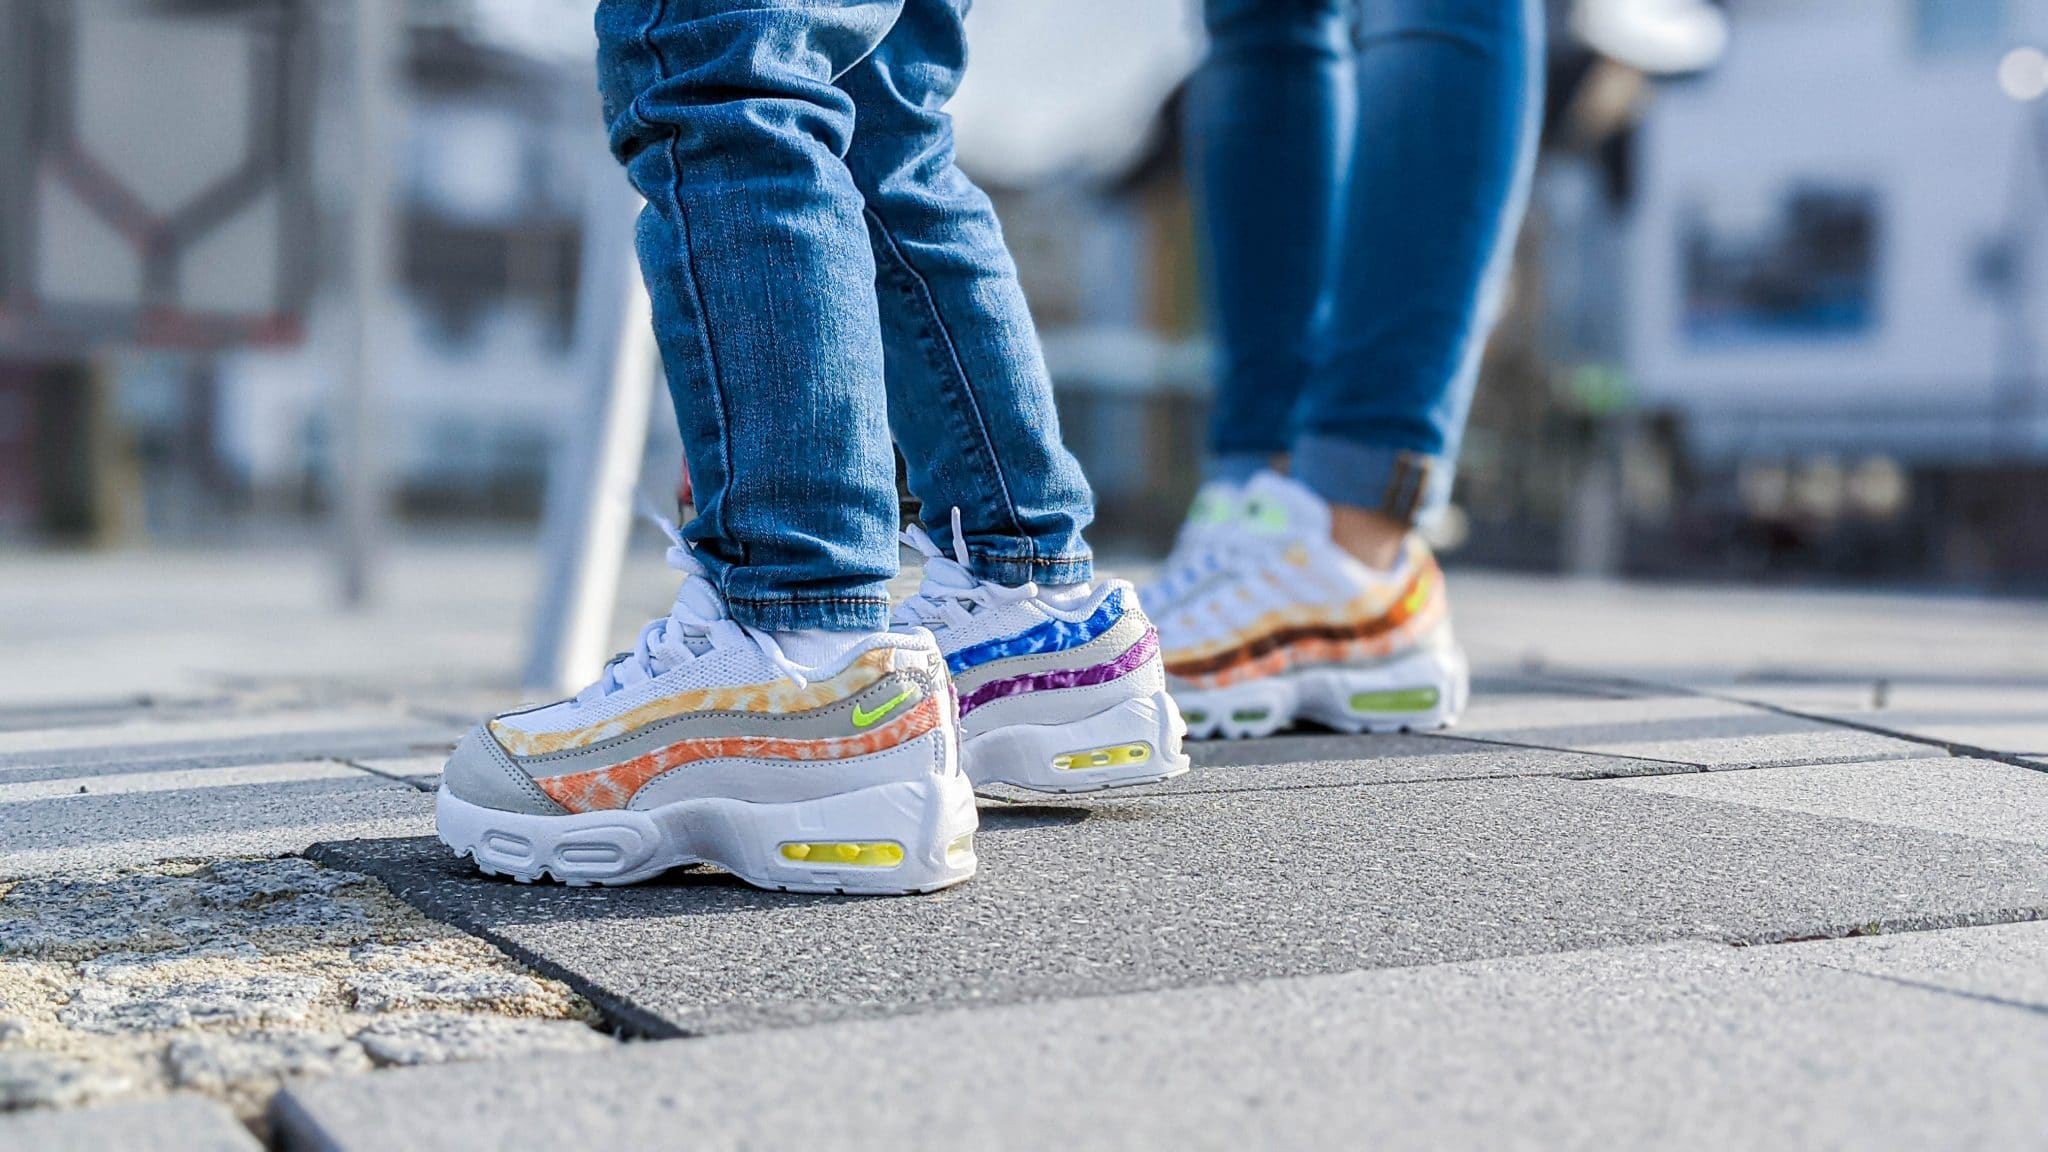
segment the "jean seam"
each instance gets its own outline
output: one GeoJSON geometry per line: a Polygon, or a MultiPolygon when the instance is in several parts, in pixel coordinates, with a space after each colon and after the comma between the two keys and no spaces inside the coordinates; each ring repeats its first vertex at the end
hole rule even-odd
{"type": "MultiPolygon", "coordinates": [[[[729,489],[734,483],[734,466],[731,452],[732,424],[727,392],[710,331],[709,312],[695,265],[696,248],[688,212],[682,198],[683,180],[678,150],[680,130],[670,125],[665,132],[665,149],[670,167],[669,202],[674,205],[684,249],[680,265],[687,279],[697,318],[697,335],[706,366],[718,425],[717,449],[723,485],[729,489]]],[[[653,39],[652,30],[667,14],[668,0],[658,0],[640,33],[641,42],[655,62],[657,80],[664,82],[673,79],[669,61],[653,39]]],[[[738,546],[741,565],[747,563],[749,548],[732,532],[725,498],[716,501],[718,516],[714,529],[719,537],[738,546]]],[[[645,121],[636,108],[634,114],[645,121]]]]}
{"type": "Polygon", "coordinates": [[[925,322],[921,341],[929,353],[935,346],[944,352],[943,376],[949,376],[959,395],[964,397],[973,428],[987,457],[1003,512],[1015,536],[1034,548],[1020,520],[1003,471],[1003,466],[971,382],[959,358],[956,344],[933,300],[929,283],[905,255],[882,217],[871,208],[863,208],[883,243],[883,253],[897,270],[910,282],[905,294],[917,304],[925,322]]]}
{"type": "Polygon", "coordinates": [[[809,604],[824,605],[831,604],[864,606],[873,605],[887,605],[892,602],[886,597],[859,597],[831,596],[823,597],[794,594],[781,597],[754,597],[732,596],[725,597],[728,603],[756,606],[779,606],[795,604],[809,604]]]}

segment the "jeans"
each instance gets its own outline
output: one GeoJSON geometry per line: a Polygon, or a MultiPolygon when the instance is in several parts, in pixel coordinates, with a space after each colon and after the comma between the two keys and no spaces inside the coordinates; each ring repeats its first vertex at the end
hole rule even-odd
{"type": "Polygon", "coordinates": [[[888,617],[885,581],[899,570],[893,433],[934,538],[946,546],[956,505],[977,576],[1006,583],[1089,580],[1092,561],[1080,534],[1092,517],[1092,498],[1077,464],[1063,447],[1039,343],[990,202],[955,166],[950,122],[943,110],[965,68],[964,0],[602,0],[596,10],[600,86],[612,150],[645,200],[636,242],[696,496],[696,516],[684,531],[741,623],[766,629],[879,629],[888,617]]]}
{"type": "Polygon", "coordinates": [[[1542,88],[1540,0],[1205,0],[1210,49],[1191,90],[1188,115],[1201,235],[1209,272],[1208,304],[1219,349],[1218,394],[1210,430],[1211,476],[1240,481],[1285,452],[1295,477],[1330,501],[1380,509],[1408,521],[1444,506],[1486,336],[1495,319],[1530,181],[1542,88]]]}

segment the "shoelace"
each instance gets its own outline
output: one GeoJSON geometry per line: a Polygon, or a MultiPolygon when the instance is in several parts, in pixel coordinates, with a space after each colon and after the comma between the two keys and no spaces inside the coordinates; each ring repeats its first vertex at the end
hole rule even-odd
{"type": "Polygon", "coordinates": [[[770,634],[732,622],[726,604],[712,584],[706,566],[696,557],[674,520],[643,508],[643,514],[658,525],[670,541],[665,562],[685,576],[669,615],[651,621],[641,630],[633,648],[610,659],[595,681],[576,695],[576,704],[585,704],[662,675],[716,648],[747,642],[759,648],[779,670],[803,687],[808,681],[805,669],[789,660],[770,634]]]}
{"type": "Polygon", "coordinates": [[[961,623],[978,609],[1037,597],[1039,590],[1035,582],[1009,588],[975,578],[969,567],[970,557],[963,535],[961,509],[953,507],[951,517],[954,554],[948,558],[920,525],[912,524],[901,532],[899,540],[924,556],[924,574],[918,593],[905,600],[891,616],[896,627],[924,627],[934,629],[961,623]]]}

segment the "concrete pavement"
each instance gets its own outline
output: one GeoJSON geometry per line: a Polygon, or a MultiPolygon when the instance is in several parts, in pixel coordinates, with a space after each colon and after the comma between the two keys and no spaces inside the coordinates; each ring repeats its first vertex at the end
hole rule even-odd
{"type": "MultiPolygon", "coordinates": [[[[1390,738],[1302,734],[1199,748],[1195,773],[1151,792],[1057,799],[994,791],[983,798],[982,876],[933,897],[869,901],[763,894],[706,869],[623,890],[528,887],[480,878],[430,840],[433,779],[447,747],[478,714],[511,704],[533,562],[521,548],[483,543],[400,550],[380,608],[352,619],[330,613],[316,556],[28,557],[0,566],[0,1012],[0,1149],[127,1144],[138,1130],[164,1148],[234,1147],[244,1133],[281,1147],[548,1147],[576,1144],[1002,1146],[2048,1146],[2048,832],[2048,605],[1926,597],[1598,586],[1452,572],[1452,601],[1480,674],[1472,710],[1454,732],[1390,738]]],[[[650,552],[624,591],[620,632],[664,608],[672,587],[650,552]]]]}

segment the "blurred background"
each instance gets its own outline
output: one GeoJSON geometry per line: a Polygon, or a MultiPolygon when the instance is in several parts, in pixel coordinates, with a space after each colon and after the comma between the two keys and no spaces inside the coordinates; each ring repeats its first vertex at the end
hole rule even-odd
{"type": "MultiPolygon", "coordinates": [[[[569,0],[6,0],[0,27],[0,549],[328,556],[338,598],[375,600],[382,554],[421,542],[573,540],[592,499],[593,421],[627,427],[640,491],[673,490],[680,454],[662,389],[647,412],[607,405],[608,382],[631,370],[629,192],[604,147],[592,72],[589,3],[569,0]]],[[[2048,0],[1554,0],[1541,164],[1506,315],[1489,352],[1452,513],[1434,532],[1453,565],[1549,573],[2041,594],[2048,589],[2048,400],[2040,332],[2048,277],[2048,0]]],[[[1179,126],[1179,90],[1202,45],[1190,0],[979,0],[971,15],[976,61],[955,108],[962,161],[996,198],[1048,348],[1068,439],[1099,491],[1098,549],[1131,558],[1163,551],[1193,489],[1208,383],[1179,126]]]]}

